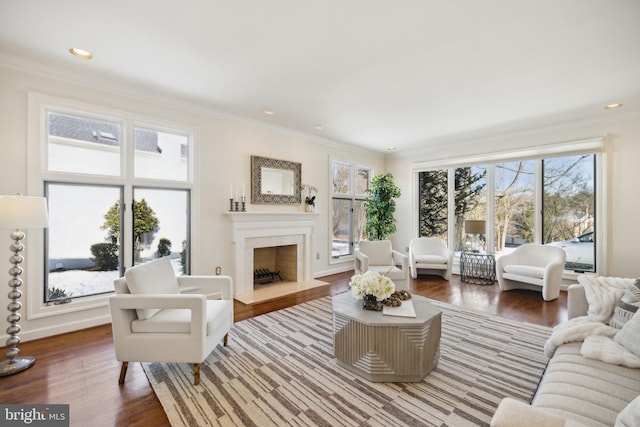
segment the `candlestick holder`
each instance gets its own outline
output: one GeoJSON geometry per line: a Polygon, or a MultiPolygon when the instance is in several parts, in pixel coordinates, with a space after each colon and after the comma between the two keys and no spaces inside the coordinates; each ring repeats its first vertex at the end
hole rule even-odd
{"type": "Polygon", "coordinates": [[[239,202],[237,201],[233,202],[235,203],[235,210],[236,212],[239,211],[239,202]]]}
{"type": "Polygon", "coordinates": [[[246,212],[246,196],[243,195],[242,197],[241,206],[241,210],[242,212],[246,212]]]}
{"type": "Polygon", "coordinates": [[[230,198],[229,201],[229,210],[231,213],[234,209],[233,210],[234,205],[234,201],[233,198],[230,198]]]}

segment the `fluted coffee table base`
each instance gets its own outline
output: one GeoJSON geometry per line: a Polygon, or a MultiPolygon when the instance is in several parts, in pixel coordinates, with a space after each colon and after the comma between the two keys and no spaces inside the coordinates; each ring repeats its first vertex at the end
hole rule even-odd
{"type": "Polygon", "coordinates": [[[384,315],[380,312],[362,310],[362,303],[348,292],[332,297],[333,313],[334,351],[339,365],[372,382],[419,382],[434,369],[438,362],[440,347],[441,325],[441,310],[436,307],[423,297],[413,295],[412,300],[416,313],[416,318],[389,316],[384,315]]]}

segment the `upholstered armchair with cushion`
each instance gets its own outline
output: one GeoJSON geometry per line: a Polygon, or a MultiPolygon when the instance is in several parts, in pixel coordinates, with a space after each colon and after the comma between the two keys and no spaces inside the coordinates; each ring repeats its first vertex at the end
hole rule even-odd
{"type": "Polygon", "coordinates": [[[453,262],[453,254],[440,239],[429,237],[420,237],[411,240],[409,248],[409,263],[412,278],[416,278],[418,274],[418,270],[425,270],[429,274],[433,274],[441,276],[446,280],[450,280],[453,262]]]}
{"type": "Polygon", "coordinates": [[[391,241],[387,240],[379,241],[359,241],[359,249],[355,251],[355,269],[356,273],[361,273],[372,270],[378,272],[392,280],[394,282],[396,290],[404,290],[408,289],[408,257],[398,251],[392,249],[391,241]]]}
{"type": "Polygon", "coordinates": [[[548,301],[557,299],[559,295],[566,255],[563,249],[552,246],[537,244],[524,244],[515,249],[512,253],[500,256],[496,261],[496,275],[501,290],[521,289],[542,290],[543,300],[548,301]]]}
{"type": "Polygon", "coordinates": [[[194,363],[194,384],[199,384],[199,366],[221,341],[226,345],[229,331],[233,323],[233,289],[231,277],[222,276],[176,276],[169,258],[163,258],[133,267],[126,271],[125,276],[114,281],[116,295],[110,296],[113,336],[117,359],[122,362],[119,382],[124,384],[128,361],[194,363]],[[220,299],[207,299],[207,295],[220,296],[220,299]]]}

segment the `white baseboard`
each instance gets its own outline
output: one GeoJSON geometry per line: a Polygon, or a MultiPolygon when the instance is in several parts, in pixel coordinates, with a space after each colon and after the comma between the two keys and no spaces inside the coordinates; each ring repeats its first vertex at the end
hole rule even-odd
{"type": "MultiPolygon", "coordinates": [[[[101,325],[111,323],[111,319],[110,315],[107,315],[98,317],[60,324],[48,327],[44,327],[30,330],[22,329],[19,335],[21,342],[25,342],[53,336],[101,325]]],[[[6,334],[1,336],[0,337],[0,342],[4,342],[10,337],[6,334]]]]}

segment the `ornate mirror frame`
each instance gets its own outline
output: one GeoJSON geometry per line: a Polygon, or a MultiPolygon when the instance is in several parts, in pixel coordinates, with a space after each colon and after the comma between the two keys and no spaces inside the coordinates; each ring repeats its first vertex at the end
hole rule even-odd
{"type": "Polygon", "coordinates": [[[275,159],[251,155],[251,173],[252,191],[251,204],[301,204],[301,163],[275,159]],[[278,169],[285,171],[292,171],[294,176],[293,180],[294,184],[294,188],[293,195],[262,193],[262,168],[278,169]]]}

